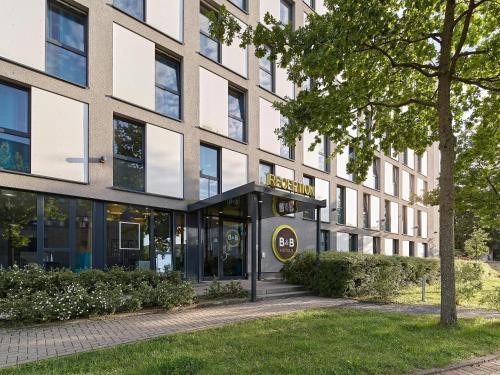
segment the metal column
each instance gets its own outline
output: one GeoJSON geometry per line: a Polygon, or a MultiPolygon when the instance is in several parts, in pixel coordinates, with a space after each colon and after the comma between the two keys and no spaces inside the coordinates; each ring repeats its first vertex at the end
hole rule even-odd
{"type": "Polygon", "coordinates": [[[262,207],[263,199],[262,194],[259,194],[258,197],[258,280],[260,281],[262,278],[262,207]]]}
{"type": "Polygon", "coordinates": [[[255,302],[257,298],[257,229],[257,224],[258,204],[256,200],[257,196],[254,194],[250,194],[250,211],[252,224],[251,245],[251,301],[255,302]]]}
{"type": "Polygon", "coordinates": [[[317,206],[316,211],[316,262],[319,266],[320,251],[320,247],[321,225],[320,226],[321,220],[320,214],[321,212],[321,208],[317,206]]]}

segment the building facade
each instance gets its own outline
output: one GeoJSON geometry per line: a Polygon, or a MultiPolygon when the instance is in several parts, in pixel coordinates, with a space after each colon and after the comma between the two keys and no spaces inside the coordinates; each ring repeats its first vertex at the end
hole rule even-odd
{"type": "MultiPolygon", "coordinates": [[[[188,278],[246,277],[248,273],[248,218],[237,214],[236,207],[204,211],[201,220],[188,213],[187,206],[253,181],[264,184],[268,173],[314,186],[316,199],[327,200],[327,207],[320,211],[322,249],[410,256],[436,256],[438,252],[438,211],[413,199],[437,184],[439,158],[436,145],[419,157],[412,150],[392,155],[378,154],[364,184],[355,184],[345,167],[353,152],[348,147],[332,159],[325,158],[335,145],[325,139],[311,152],[308,145],[318,135],[307,133],[293,148],[282,145],[273,132],[288,121],[272,108],[272,102],[292,98],[301,88],[288,81],[286,72],[266,57],[257,60],[252,47],[241,49],[236,41],[229,47],[210,37],[207,13],[223,3],[242,25],[256,25],[267,12],[298,29],[309,13],[326,11],[321,0],[189,0],[3,0],[0,5],[0,126],[0,266],[36,262],[49,267],[67,267],[75,270],[118,266],[181,270],[188,278]]],[[[315,249],[315,211],[266,218],[262,228],[263,244],[260,253],[263,274],[277,274],[282,265],[270,249],[274,229],[286,223],[297,231],[300,250],[315,249]]]]}

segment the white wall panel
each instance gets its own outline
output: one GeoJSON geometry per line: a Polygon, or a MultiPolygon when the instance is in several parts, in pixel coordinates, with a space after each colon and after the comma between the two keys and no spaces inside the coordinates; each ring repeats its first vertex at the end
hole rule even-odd
{"type": "MultiPolygon", "coordinates": [[[[235,37],[231,45],[222,44],[222,64],[232,70],[236,72],[245,77],[249,76],[248,75],[248,49],[244,47],[244,49],[239,46],[241,42],[241,38],[235,36],[235,37]]],[[[242,22],[237,20],[243,31],[248,26],[242,22]]]]}
{"type": "Polygon", "coordinates": [[[364,254],[373,254],[373,237],[371,236],[364,235],[363,238],[363,245],[362,249],[364,254]]]}
{"type": "Polygon", "coordinates": [[[399,221],[398,204],[394,202],[390,202],[391,218],[391,232],[394,233],[399,233],[399,221]]]}
{"type": "Polygon", "coordinates": [[[152,42],[130,31],[119,25],[114,23],[113,26],[113,95],[119,98],[155,111],[155,44],[152,42]]]}
{"type": "Polygon", "coordinates": [[[375,230],[379,230],[380,228],[380,198],[375,196],[370,195],[370,221],[371,229],[375,230]]]}
{"type": "Polygon", "coordinates": [[[278,165],[275,165],[275,175],[281,177],[293,180],[295,179],[295,173],[293,169],[286,168],[278,165]]]}
{"type": "Polygon", "coordinates": [[[316,0],[315,9],[318,14],[322,15],[326,13],[327,11],[327,9],[324,3],[324,0],[316,0]]]}
{"type": "Polygon", "coordinates": [[[414,169],[415,158],[415,154],[413,149],[408,148],[407,151],[408,158],[408,162],[407,166],[412,169],[414,169]]]}
{"type": "Polygon", "coordinates": [[[421,243],[417,243],[416,246],[416,256],[419,257],[425,257],[425,252],[424,245],[421,243]]]}
{"type": "Polygon", "coordinates": [[[317,169],[324,170],[325,162],[325,155],[320,155],[320,152],[323,152],[325,148],[324,143],[324,136],[320,136],[321,142],[316,145],[313,151],[309,151],[309,147],[315,142],[315,139],[319,132],[310,132],[306,130],[303,137],[304,160],[304,164],[317,169]]]}
{"type": "MultiPolygon", "coordinates": [[[[425,187],[424,180],[421,180],[423,179],[417,177],[416,180],[416,192],[417,196],[421,198],[424,195],[425,191],[425,187]]],[[[417,204],[423,205],[423,203],[419,201],[418,200],[417,204]]]]}
{"type": "Polygon", "coordinates": [[[407,207],[407,233],[408,235],[413,236],[414,234],[414,225],[415,227],[414,218],[414,209],[411,207],[407,207]]]}
{"type": "Polygon", "coordinates": [[[183,0],[146,0],[146,22],[169,36],[179,41],[183,41],[183,0]]]}
{"type": "Polygon", "coordinates": [[[45,50],[46,0],[1,0],[0,5],[0,56],[40,70],[45,70],[45,50]]]}
{"type": "Polygon", "coordinates": [[[279,129],[281,125],[280,121],[281,117],[280,112],[276,110],[272,107],[272,103],[260,97],[259,108],[259,122],[260,144],[260,148],[275,154],[280,155],[281,144],[275,132],[275,130],[279,129]]]}
{"type": "Polygon", "coordinates": [[[422,226],[421,230],[422,238],[427,238],[428,236],[428,223],[427,212],[422,211],[421,214],[421,226],[422,226]]]}
{"type": "Polygon", "coordinates": [[[337,251],[342,252],[349,252],[349,233],[337,232],[336,235],[336,242],[337,248],[336,246],[337,251]]]}
{"type": "Polygon", "coordinates": [[[428,153],[429,152],[425,151],[422,156],[422,164],[421,173],[426,176],[427,176],[428,170],[428,153]]]}
{"type": "Polygon", "coordinates": [[[264,17],[266,13],[270,13],[275,19],[279,21],[280,19],[280,0],[261,0],[263,1],[259,1],[260,5],[259,13],[260,17],[259,19],[262,24],[264,24],[264,17]]]}
{"type": "Polygon", "coordinates": [[[222,148],[222,192],[224,192],[245,184],[248,182],[248,178],[247,167],[248,164],[247,159],[247,155],[240,153],[224,148],[222,148]]]}
{"type": "Polygon", "coordinates": [[[387,255],[394,255],[393,240],[394,239],[386,238],[384,240],[384,254],[387,255]]]}
{"type": "Polygon", "coordinates": [[[314,183],[315,185],[315,198],[319,200],[325,200],[325,198],[327,202],[327,206],[325,208],[321,208],[320,214],[320,218],[322,222],[330,222],[330,185],[329,181],[323,180],[316,177],[314,183]]]}
{"type": "Polygon", "coordinates": [[[402,173],[402,192],[401,196],[403,200],[409,201],[410,199],[410,174],[406,171],[403,170],[402,173]]]}
{"type": "Polygon", "coordinates": [[[220,76],[201,67],[199,68],[200,90],[199,94],[200,116],[200,127],[202,127],[226,136],[228,135],[228,81],[220,76]]]}
{"type": "Polygon", "coordinates": [[[40,175],[78,182],[88,182],[88,104],[32,87],[31,92],[31,173],[40,175]]]}
{"type": "Polygon", "coordinates": [[[183,194],[183,135],[151,124],[146,124],[146,191],[150,193],[182,198],[183,194]]]}
{"type": "Polygon", "coordinates": [[[409,251],[410,245],[409,241],[402,241],[402,256],[409,256],[409,251]]]}
{"type": "Polygon", "coordinates": [[[392,164],[388,162],[384,162],[384,192],[387,194],[394,195],[394,187],[392,182],[393,180],[393,166],[392,164]]]}
{"type": "Polygon", "coordinates": [[[357,190],[346,188],[346,215],[345,213],[346,221],[346,225],[353,226],[357,226],[357,216],[358,218],[357,209],[357,190]]]}
{"type": "Polygon", "coordinates": [[[348,146],[345,146],[341,154],[339,149],[339,153],[336,155],[337,165],[337,176],[348,180],[352,180],[351,176],[347,171],[347,165],[349,158],[348,152],[349,148],[348,146]]]}
{"type": "Polygon", "coordinates": [[[373,168],[373,163],[371,164],[369,168],[367,174],[367,176],[364,182],[363,181],[363,185],[370,188],[375,189],[375,176],[373,168]]]}
{"type": "Polygon", "coordinates": [[[280,57],[278,55],[278,59],[276,63],[276,77],[275,81],[276,85],[276,94],[283,98],[287,97],[293,99],[295,95],[294,83],[288,80],[288,74],[286,68],[281,68],[277,62],[280,61],[280,57]]]}

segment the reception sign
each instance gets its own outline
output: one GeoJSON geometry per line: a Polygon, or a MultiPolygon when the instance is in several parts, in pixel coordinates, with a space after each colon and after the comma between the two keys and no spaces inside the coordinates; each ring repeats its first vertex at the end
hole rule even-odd
{"type": "Polygon", "coordinates": [[[275,257],[281,262],[286,262],[291,260],[297,255],[298,251],[298,239],[297,235],[295,231],[291,226],[287,225],[281,225],[275,229],[272,238],[272,247],[275,257]]]}
{"type": "Polygon", "coordinates": [[[284,178],[270,174],[266,174],[266,185],[270,187],[275,188],[286,190],[293,193],[308,196],[314,199],[315,195],[315,190],[314,186],[304,184],[290,179],[284,178]]]}

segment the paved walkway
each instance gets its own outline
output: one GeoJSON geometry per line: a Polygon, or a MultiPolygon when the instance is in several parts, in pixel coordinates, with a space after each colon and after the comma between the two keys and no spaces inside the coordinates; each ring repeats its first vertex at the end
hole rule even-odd
{"type": "MultiPolygon", "coordinates": [[[[276,300],[268,300],[259,302],[191,309],[175,312],[140,314],[112,318],[80,320],[72,322],[37,326],[30,328],[0,330],[0,368],[43,359],[77,353],[160,336],[174,333],[190,331],[269,316],[294,312],[312,308],[329,307],[337,307],[420,314],[433,314],[439,312],[435,306],[408,306],[367,304],[345,299],[330,299],[311,296],[276,300]]],[[[461,310],[458,314],[462,317],[484,316],[488,318],[500,318],[500,313],[469,310],[461,310]]]]}
{"type": "Polygon", "coordinates": [[[411,375],[483,375],[496,375],[500,374],[500,352],[494,354],[487,356],[466,361],[456,364],[444,369],[433,369],[420,371],[411,375]]]}

